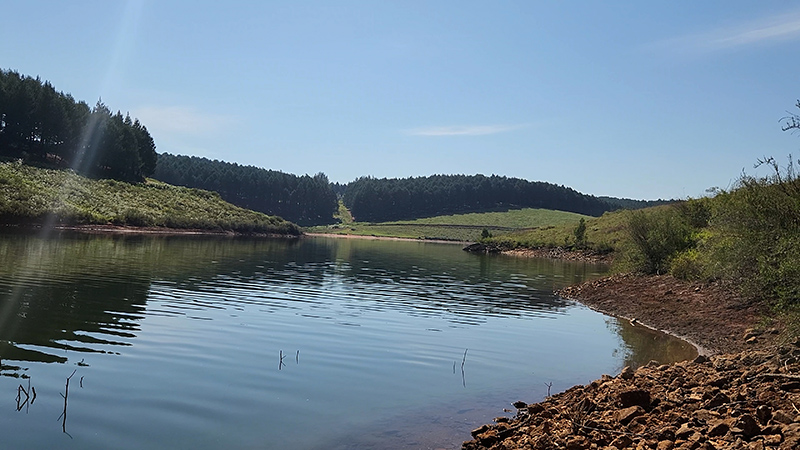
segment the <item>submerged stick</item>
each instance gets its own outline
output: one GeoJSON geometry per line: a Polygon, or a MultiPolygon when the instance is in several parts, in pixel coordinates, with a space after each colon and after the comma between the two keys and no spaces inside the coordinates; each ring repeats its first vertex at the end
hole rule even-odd
{"type": "Polygon", "coordinates": [[[465,389],[466,385],[465,376],[465,372],[464,367],[468,348],[466,348],[462,360],[461,366],[462,384],[462,385],[465,389]]]}
{"type": "Polygon", "coordinates": [[[78,369],[75,369],[71,375],[66,379],[65,394],[61,394],[64,399],[64,408],[62,413],[59,419],[63,417],[62,424],[62,432],[68,435],[70,434],[66,432],[67,408],[69,388],[69,384],[70,380],[74,375],[78,369]]]}

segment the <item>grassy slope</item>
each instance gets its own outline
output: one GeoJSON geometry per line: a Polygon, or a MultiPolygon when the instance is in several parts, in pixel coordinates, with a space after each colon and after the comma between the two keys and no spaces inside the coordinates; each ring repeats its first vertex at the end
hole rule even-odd
{"type": "Polygon", "coordinates": [[[110,180],[92,180],[67,171],[36,168],[13,162],[0,164],[0,223],[43,223],[49,218],[59,224],[77,225],[86,224],[104,224],[191,229],[223,230],[241,232],[285,234],[299,234],[297,226],[278,217],[273,217],[234,206],[222,200],[217,193],[169,185],[152,179],[140,184],[132,184],[110,180]]]}
{"type": "MultiPolygon", "coordinates": [[[[552,226],[545,226],[530,230],[521,230],[504,235],[487,239],[486,242],[497,244],[505,248],[532,248],[561,246],[574,244],[574,231],[577,226],[577,221],[552,226]]],[[[586,219],[586,238],[588,248],[596,250],[615,250],[626,239],[625,230],[625,224],[627,211],[606,212],[602,217],[591,217],[586,219]]]]}
{"type": "Polygon", "coordinates": [[[398,237],[420,239],[437,239],[467,241],[475,241],[480,239],[484,227],[494,235],[504,235],[520,229],[530,229],[538,227],[551,227],[561,225],[574,228],[580,219],[588,216],[567,212],[529,208],[504,212],[477,213],[441,216],[410,221],[389,222],[376,224],[347,221],[348,213],[340,211],[343,224],[329,227],[314,227],[307,230],[313,232],[375,236],[398,237]]]}

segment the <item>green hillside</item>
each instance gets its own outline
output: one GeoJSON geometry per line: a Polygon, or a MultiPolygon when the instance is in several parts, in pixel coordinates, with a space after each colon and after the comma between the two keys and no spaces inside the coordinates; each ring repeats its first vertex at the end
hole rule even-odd
{"type": "MultiPolygon", "coordinates": [[[[529,229],[516,230],[512,232],[494,236],[481,241],[488,244],[494,244],[504,249],[529,248],[571,246],[575,244],[575,231],[580,220],[579,216],[571,222],[565,222],[529,229]]],[[[631,211],[621,210],[620,211],[608,212],[599,217],[586,217],[585,247],[591,250],[600,251],[614,251],[627,239],[626,230],[626,221],[631,211]]],[[[660,210],[671,206],[657,206],[641,210],[647,214],[652,211],[660,210]]]]}
{"type": "Polygon", "coordinates": [[[495,236],[503,235],[522,230],[563,225],[574,227],[581,218],[589,218],[589,216],[568,212],[530,208],[501,212],[473,213],[439,216],[415,220],[378,223],[351,222],[346,209],[342,206],[339,215],[342,220],[342,224],[324,227],[308,228],[309,232],[420,239],[432,239],[462,241],[475,241],[481,238],[484,229],[495,236]]]}
{"type": "Polygon", "coordinates": [[[234,206],[222,200],[217,193],[175,186],[153,180],[135,184],[112,180],[98,180],[86,178],[69,171],[38,168],[15,162],[0,163],[0,224],[38,224],[51,223],[63,225],[106,224],[146,227],[164,227],[182,229],[197,229],[253,233],[297,235],[301,233],[297,226],[278,217],[270,216],[234,206]]]}

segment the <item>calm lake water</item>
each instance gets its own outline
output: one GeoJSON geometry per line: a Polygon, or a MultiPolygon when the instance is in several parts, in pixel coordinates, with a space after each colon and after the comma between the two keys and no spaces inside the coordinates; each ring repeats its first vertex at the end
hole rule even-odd
{"type": "Polygon", "coordinates": [[[665,362],[692,357],[693,349],[683,342],[643,330],[552,295],[554,289],[602,275],[604,266],[559,261],[467,254],[457,245],[415,242],[312,238],[287,240],[193,237],[95,236],[60,234],[44,238],[31,235],[0,235],[0,432],[3,448],[148,449],[347,449],[458,448],[471,429],[500,415],[515,400],[539,401],[546,395],[652,359],[665,362]]]}

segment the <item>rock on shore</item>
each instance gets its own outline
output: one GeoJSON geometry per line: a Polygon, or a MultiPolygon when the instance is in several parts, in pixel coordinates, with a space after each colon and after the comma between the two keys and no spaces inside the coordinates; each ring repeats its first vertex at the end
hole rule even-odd
{"type": "Polygon", "coordinates": [[[582,450],[598,449],[609,450],[638,449],[667,450],[800,449],[800,340],[773,351],[752,351],[708,357],[700,356],[693,361],[664,365],[653,362],[636,370],[626,367],[617,377],[605,376],[587,385],[575,387],[534,404],[516,403],[517,415],[512,419],[501,417],[492,425],[485,425],[471,432],[474,439],[463,444],[463,450],[512,450],[516,449],[547,450],[555,449],[582,450]]]}

